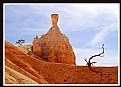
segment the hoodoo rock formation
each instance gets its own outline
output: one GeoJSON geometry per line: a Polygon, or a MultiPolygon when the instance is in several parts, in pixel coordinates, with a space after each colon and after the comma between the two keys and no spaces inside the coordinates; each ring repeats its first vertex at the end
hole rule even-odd
{"type": "Polygon", "coordinates": [[[52,14],[51,17],[52,22],[52,26],[46,34],[41,36],[39,39],[38,36],[35,37],[33,41],[32,50],[34,53],[45,59],[50,62],[61,63],[69,64],[73,65],[77,65],[75,63],[75,55],[72,48],[71,44],[69,43],[69,39],[63,34],[61,32],[58,26],[57,27],[58,18],[58,14],[52,14]]]}

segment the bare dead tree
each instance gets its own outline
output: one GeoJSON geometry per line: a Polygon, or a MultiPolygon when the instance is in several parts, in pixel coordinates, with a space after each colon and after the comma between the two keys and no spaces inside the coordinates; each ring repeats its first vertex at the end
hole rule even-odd
{"type": "Polygon", "coordinates": [[[100,55],[104,54],[104,44],[102,44],[102,47],[103,51],[101,53],[90,57],[88,61],[85,59],[83,59],[87,62],[86,66],[90,66],[94,64],[94,63],[98,63],[96,62],[91,62],[91,59],[98,56],[102,57],[104,57],[100,55]]]}

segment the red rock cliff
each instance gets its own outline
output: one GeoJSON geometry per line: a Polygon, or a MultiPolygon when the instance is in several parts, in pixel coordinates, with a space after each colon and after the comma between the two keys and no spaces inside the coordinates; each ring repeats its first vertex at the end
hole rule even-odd
{"type": "Polygon", "coordinates": [[[73,51],[72,47],[69,42],[69,39],[63,34],[61,32],[57,25],[58,19],[58,14],[52,14],[51,16],[52,22],[52,26],[46,34],[41,36],[39,39],[38,36],[35,37],[33,41],[32,51],[36,54],[49,61],[49,62],[64,63],[68,64],[75,65],[75,55],[73,51]]]}

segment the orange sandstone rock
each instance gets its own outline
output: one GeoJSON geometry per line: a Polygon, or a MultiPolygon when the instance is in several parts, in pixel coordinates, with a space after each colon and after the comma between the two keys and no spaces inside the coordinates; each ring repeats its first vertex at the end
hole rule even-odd
{"type": "Polygon", "coordinates": [[[69,39],[63,34],[61,32],[57,25],[58,19],[58,14],[53,14],[51,15],[52,21],[52,26],[49,30],[45,35],[43,35],[39,38],[36,36],[33,41],[32,51],[36,54],[42,57],[50,62],[63,63],[74,65],[75,65],[75,55],[72,48],[71,44],[69,43],[69,39]]]}
{"type": "Polygon", "coordinates": [[[57,26],[58,18],[58,14],[52,14],[51,17],[52,22],[52,26],[57,26]]]}

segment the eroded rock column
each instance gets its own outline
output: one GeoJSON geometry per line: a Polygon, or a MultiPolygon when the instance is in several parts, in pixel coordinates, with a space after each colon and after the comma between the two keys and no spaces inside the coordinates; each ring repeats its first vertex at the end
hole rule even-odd
{"type": "Polygon", "coordinates": [[[52,26],[46,34],[41,36],[40,38],[36,37],[35,38],[33,42],[33,52],[41,57],[46,60],[53,63],[63,63],[72,65],[76,65],[75,60],[76,59],[75,55],[73,51],[73,49],[69,41],[68,37],[65,36],[67,35],[62,34],[58,26],[57,26],[59,15],[57,14],[52,14],[51,16],[52,26]]]}
{"type": "Polygon", "coordinates": [[[58,14],[52,14],[51,17],[52,23],[52,27],[55,26],[57,26],[58,18],[58,14]]]}

